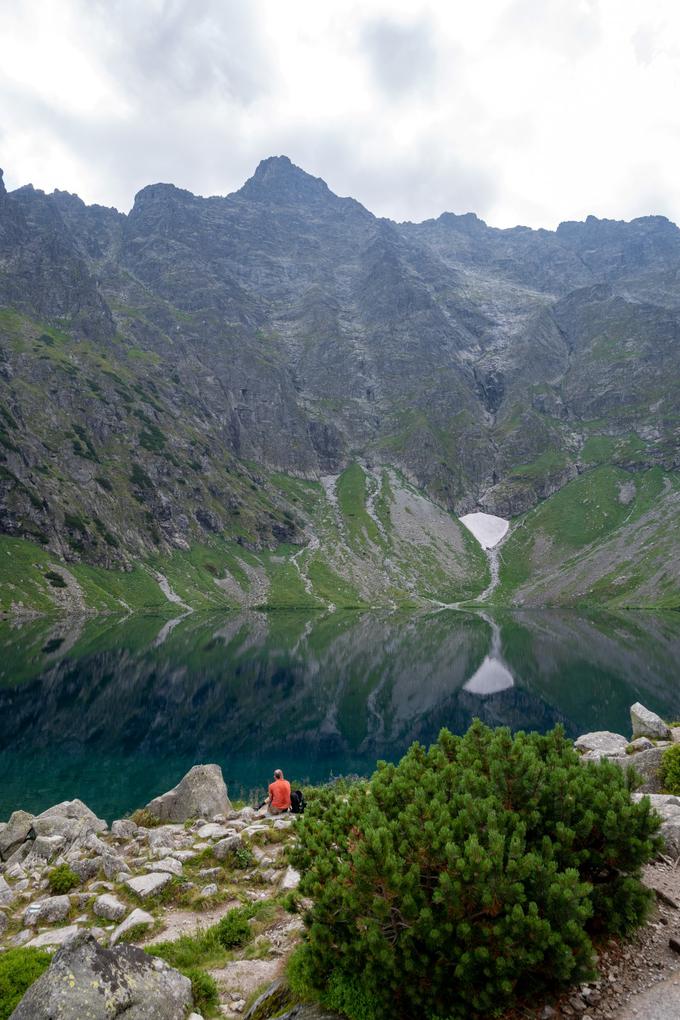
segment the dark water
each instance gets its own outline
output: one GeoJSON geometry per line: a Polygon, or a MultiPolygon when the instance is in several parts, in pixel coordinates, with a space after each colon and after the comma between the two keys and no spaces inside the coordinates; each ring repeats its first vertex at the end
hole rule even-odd
{"type": "Polygon", "coordinates": [[[76,795],[110,820],[174,785],[194,762],[220,762],[232,795],[255,797],[278,766],[295,782],[324,780],[335,774],[370,773],[378,758],[396,759],[413,740],[431,742],[443,725],[461,733],[476,715],[489,723],[544,730],[561,722],[571,736],[593,728],[629,732],[628,707],[637,699],[668,718],[680,718],[680,614],[633,614],[599,617],[557,612],[482,614],[443,612],[417,615],[340,613],[315,616],[279,612],[220,615],[196,614],[174,623],[143,615],[119,619],[40,621],[0,625],[0,820],[19,807],[35,811],[76,795]]]}

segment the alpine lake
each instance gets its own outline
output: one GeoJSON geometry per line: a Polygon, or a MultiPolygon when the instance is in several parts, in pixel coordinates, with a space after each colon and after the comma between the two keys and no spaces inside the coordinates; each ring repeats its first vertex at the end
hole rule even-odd
{"type": "Polygon", "coordinates": [[[558,611],[468,612],[444,610],[427,613],[303,613],[279,611],[218,614],[193,613],[173,620],[142,614],[124,617],[50,618],[0,622],[0,820],[19,807],[36,813],[64,799],[80,798],[110,822],[175,785],[193,763],[220,763],[232,797],[254,803],[262,798],[274,767],[281,767],[295,787],[344,775],[370,775],[378,759],[397,760],[413,741],[431,743],[443,726],[461,734],[476,716],[489,724],[545,731],[560,723],[570,737],[598,728],[630,733],[629,706],[638,700],[670,721],[680,718],[680,613],[596,615],[558,611]]]}

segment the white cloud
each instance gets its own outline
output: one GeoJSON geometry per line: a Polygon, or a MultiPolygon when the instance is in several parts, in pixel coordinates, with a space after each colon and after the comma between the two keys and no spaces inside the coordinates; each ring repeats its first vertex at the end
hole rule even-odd
{"type": "Polygon", "coordinates": [[[227,193],[239,187],[264,155],[285,153],[340,194],[351,194],[378,214],[404,220],[472,210],[494,225],[554,226],[562,219],[663,213],[680,222],[680,181],[674,171],[680,156],[680,127],[676,98],[680,81],[680,8],[669,0],[487,0],[482,4],[372,0],[99,0],[0,0],[3,30],[3,60],[0,66],[0,161],[10,188],[29,181],[47,190],[57,187],[79,192],[84,199],[129,208],[136,190],[156,180],[171,181],[201,194],[227,193]]]}

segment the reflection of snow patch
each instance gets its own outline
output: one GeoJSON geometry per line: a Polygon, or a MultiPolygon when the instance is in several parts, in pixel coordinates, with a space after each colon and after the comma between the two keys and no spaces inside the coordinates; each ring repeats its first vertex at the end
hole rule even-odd
{"type": "Polygon", "coordinates": [[[485,549],[489,549],[497,545],[506,534],[509,527],[509,521],[497,516],[479,512],[468,514],[460,518],[460,522],[468,529],[485,549]]]}
{"type": "Polygon", "coordinates": [[[512,675],[502,662],[497,659],[487,656],[473,676],[464,684],[464,689],[470,693],[482,696],[494,694],[513,686],[514,682],[512,675]]]}

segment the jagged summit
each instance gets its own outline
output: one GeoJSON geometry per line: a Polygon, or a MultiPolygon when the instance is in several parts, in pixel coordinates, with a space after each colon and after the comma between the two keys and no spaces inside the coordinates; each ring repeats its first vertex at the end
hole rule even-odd
{"type": "Polygon", "coordinates": [[[327,185],[321,178],[315,177],[294,164],[286,155],[268,157],[261,161],[253,174],[236,194],[252,200],[277,201],[318,201],[334,197],[327,185]]]}

